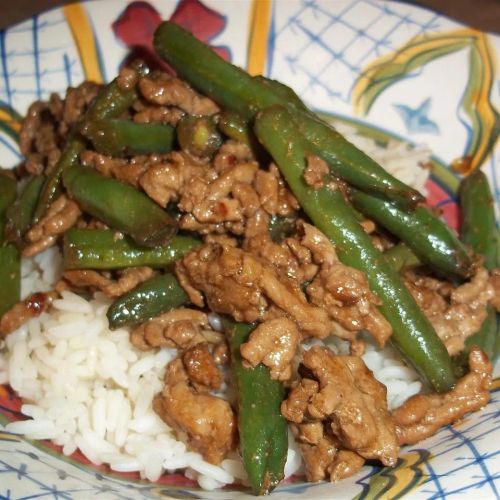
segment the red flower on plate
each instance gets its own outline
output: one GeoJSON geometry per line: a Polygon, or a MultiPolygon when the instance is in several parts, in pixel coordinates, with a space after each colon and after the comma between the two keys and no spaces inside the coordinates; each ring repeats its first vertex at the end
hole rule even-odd
{"type": "MultiPolygon", "coordinates": [[[[124,63],[138,57],[142,58],[152,67],[170,70],[167,64],[156,55],[153,46],[153,39],[154,31],[163,20],[157,10],[150,4],[144,1],[137,1],[128,5],[125,9],[113,23],[112,28],[115,36],[125,44],[131,50],[131,54],[127,57],[124,63]]],[[[181,0],[178,4],[170,19],[190,31],[203,42],[208,43],[225,29],[226,17],[206,6],[199,0],[181,0]]],[[[230,52],[228,47],[213,47],[216,52],[227,60],[230,60],[230,52]]]]}
{"type": "Polygon", "coordinates": [[[432,207],[441,210],[444,218],[450,227],[457,230],[459,225],[459,208],[456,200],[442,187],[438,183],[431,179],[426,182],[427,196],[427,204],[432,207]]]}

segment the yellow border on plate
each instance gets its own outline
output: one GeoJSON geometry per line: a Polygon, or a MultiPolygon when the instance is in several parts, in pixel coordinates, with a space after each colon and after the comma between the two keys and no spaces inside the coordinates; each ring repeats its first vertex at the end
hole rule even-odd
{"type": "Polygon", "coordinates": [[[0,122],[2,122],[7,126],[11,128],[14,132],[19,133],[21,129],[21,121],[17,119],[10,113],[5,109],[0,109],[0,122]]]}
{"type": "Polygon", "coordinates": [[[248,48],[247,65],[247,71],[252,75],[260,75],[264,74],[267,57],[268,39],[271,17],[271,0],[253,0],[251,10],[251,16],[248,48]]]}
{"type": "Polygon", "coordinates": [[[103,83],[102,74],[99,62],[99,56],[95,38],[91,23],[83,5],[79,4],[71,4],[63,7],[63,11],[71,31],[80,56],[80,60],[82,65],[86,80],[90,80],[99,83],[103,83]]]}

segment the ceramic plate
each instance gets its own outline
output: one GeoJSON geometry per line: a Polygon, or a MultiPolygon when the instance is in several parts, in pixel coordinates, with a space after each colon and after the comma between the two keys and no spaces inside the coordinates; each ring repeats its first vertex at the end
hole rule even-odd
{"type": "MultiPolygon", "coordinates": [[[[17,144],[20,120],[29,103],[87,79],[104,82],[114,77],[131,47],[144,54],[151,49],[152,34],[159,21],[171,17],[217,48],[221,54],[254,74],[262,74],[288,83],[316,110],[355,120],[362,132],[383,141],[389,136],[414,143],[427,143],[436,155],[434,172],[427,186],[430,204],[441,207],[452,227],[458,225],[454,193],[459,178],[443,166],[463,157],[465,168],[484,168],[499,200],[500,147],[494,147],[500,128],[498,111],[500,84],[496,70],[500,48],[500,38],[467,28],[435,13],[406,4],[376,0],[179,0],[152,0],[137,2],[103,0],[66,6],[37,16],[0,33],[0,156],[3,166],[12,166],[20,160],[17,144]]],[[[392,470],[366,466],[358,475],[337,485],[305,483],[298,479],[282,486],[271,496],[277,499],[382,498],[500,498],[500,382],[496,381],[489,406],[416,446],[403,449],[397,466],[392,470]]],[[[2,431],[2,424],[19,417],[20,403],[6,387],[0,387],[0,498],[108,499],[121,498],[200,498],[231,499],[248,497],[244,491],[203,492],[181,475],[164,476],[158,484],[145,483],[135,476],[118,474],[91,465],[78,453],[66,458],[50,443],[28,441],[2,431]]]]}

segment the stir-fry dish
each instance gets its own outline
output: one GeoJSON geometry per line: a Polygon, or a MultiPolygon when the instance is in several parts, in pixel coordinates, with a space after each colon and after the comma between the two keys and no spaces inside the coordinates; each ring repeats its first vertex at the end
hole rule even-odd
{"type": "Polygon", "coordinates": [[[31,418],[10,423],[6,430],[33,438],[53,440],[67,456],[79,449],[90,461],[156,481],[162,474],[181,470],[208,490],[233,482],[249,486],[255,494],[267,494],[289,475],[305,475],[308,481],[338,481],[357,473],[367,461],[395,467],[401,446],[416,443],[488,403],[493,364],[498,353],[497,312],[500,305],[496,223],[491,192],[484,174],[479,169],[463,180],[459,193],[462,217],[460,238],[426,202],[420,191],[397,179],[304,105],[292,89],[277,81],[250,75],[227,62],[175,23],[164,22],[155,33],[155,48],[172,72],[149,69],[139,60],[122,69],[115,80],[104,86],[88,82],[30,106],[20,134],[20,148],[25,160],[15,169],[0,175],[0,382],[8,384],[23,400],[22,412],[31,418]]]}

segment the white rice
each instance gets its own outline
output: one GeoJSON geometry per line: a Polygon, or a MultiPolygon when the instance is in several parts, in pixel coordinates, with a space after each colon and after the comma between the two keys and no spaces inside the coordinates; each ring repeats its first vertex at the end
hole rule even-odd
{"type": "Polygon", "coordinates": [[[32,258],[21,258],[21,299],[24,299],[30,295],[37,292],[46,292],[51,290],[54,283],[62,276],[62,256],[57,247],[52,247],[37,255],[32,258]]]}
{"type": "MultiPolygon", "coordinates": [[[[120,472],[139,472],[142,478],[155,482],[163,473],[185,468],[186,476],[197,481],[202,488],[211,490],[236,481],[245,483],[246,475],[237,453],[233,452],[218,466],[205,462],[200,454],[188,450],[152,409],[153,396],[162,390],[165,365],[178,354],[172,349],[163,349],[157,352],[140,352],[129,343],[129,332],[125,329],[109,330],[106,313],[110,300],[98,292],[90,301],[66,290],[60,299],[55,301],[51,314],[44,313],[8,336],[0,356],[0,383],[9,384],[26,403],[22,407],[21,412],[32,419],[7,424],[6,431],[37,439],[49,439],[61,446],[64,455],[70,455],[78,449],[94,464],[107,463],[112,470],[120,472]]],[[[427,161],[429,152],[421,148],[411,150],[396,143],[390,143],[387,149],[382,149],[372,141],[357,135],[348,126],[337,124],[338,130],[349,135],[349,139],[390,169],[395,174],[421,191],[429,172],[418,165],[427,161]]],[[[389,406],[394,407],[422,389],[417,374],[405,364],[392,348],[378,350],[369,343],[363,359],[377,378],[387,386],[389,406]]],[[[37,291],[48,291],[60,276],[62,261],[58,250],[53,247],[32,259],[22,260],[22,298],[37,291]]],[[[288,455],[285,471],[286,477],[301,472],[303,465],[298,446],[290,434],[288,455]]],[[[212,313],[208,318],[213,329],[221,330],[220,318],[212,313]]],[[[329,344],[336,351],[345,351],[345,345],[333,338],[329,344]]]]}
{"type": "MultiPolygon", "coordinates": [[[[246,478],[236,455],[217,466],[205,462],[199,453],[188,452],[185,445],[176,439],[172,431],[152,410],[153,396],[162,390],[165,367],[178,353],[173,349],[163,349],[157,352],[140,352],[129,343],[129,332],[124,329],[110,331],[105,313],[111,301],[99,292],[90,302],[70,291],[63,291],[61,299],[54,301],[52,314],[44,313],[5,338],[6,352],[0,359],[0,380],[10,385],[27,403],[22,406],[21,412],[32,419],[7,424],[5,430],[34,439],[48,439],[63,447],[63,453],[70,456],[77,448],[94,464],[108,463],[112,470],[123,472],[138,471],[144,479],[155,481],[167,470],[191,467],[190,475],[204,487],[211,489],[246,478]]],[[[40,280],[39,272],[34,270],[32,280],[40,280]]]]}

